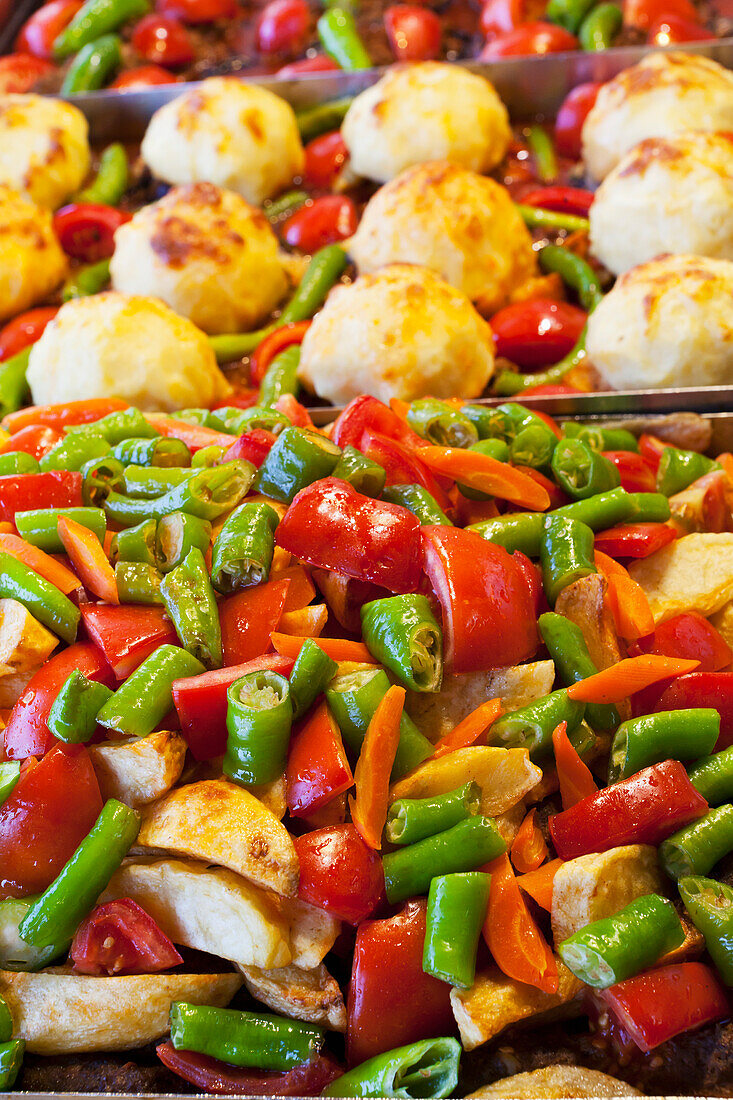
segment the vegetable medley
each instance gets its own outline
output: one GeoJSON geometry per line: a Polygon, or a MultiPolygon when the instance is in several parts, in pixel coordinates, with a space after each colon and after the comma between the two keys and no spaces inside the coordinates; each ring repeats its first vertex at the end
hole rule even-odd
{"type": "Polygon", "coordinates": [[[733,903],[724,860],[733,850],[733,619],[733,456],[707,457],[704,422],[669,419],[638,439],[623,427],[561,423],[523,406],[356,398],[324,431],[293,395],[254,405],[147,414],[115,398],[24,408],[5,417],[0,469],[0,701],[5,709],[0,774],[0,1084],[8,1089],[18,1080],[24,1055],[136,1049],[154,1042],[162,1064],[200,1090],[288,1095],[447,1097],[458,1091],[461,1052],[491,1041],[511,1025],[564,1005],[618,1045],[620,1076],[635,1080],[634,1056],[729,1015],[733,903]]]}

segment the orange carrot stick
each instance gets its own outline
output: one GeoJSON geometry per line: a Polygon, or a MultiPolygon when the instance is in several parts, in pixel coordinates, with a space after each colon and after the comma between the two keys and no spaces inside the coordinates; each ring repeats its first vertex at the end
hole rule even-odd
{"type": "Polygon", "coordinates": [[[484,868],[491,874],[491,880],[488,911],[483,930],[484,938],[498,967],[509,977],[533,986],[547,993],[556,993],[558,988],[558,973],[553,953],[530,913],[517,883],[508,855],[504,854],[484,868]]]}
{"type": "Polygon", "coordinates": [[[600,551],[594,551],[595,566],[606,578],[608,602],[614,618],[616,632],[627,641],[635,641],[641,637],[645,637],[654,632],[654,619],[646,594],[641,586],[632,578],[624,567],[608,555],[600,551]]]}
{"type": "Polygon", "coordinates": [[[229,448],[236,442],[237,436],[232,435],[214,430],[201,425],[187,423],[183,421],[157,413],[145,414],[145,419],[164,436],[181,440],[194,452],[210,445],[217,445],[229,448]]]}
{"type": "MultiPolygon", "coordinates": [[[[329,657],[338,662],[351,662],[374,665],[378,663],[363,643],[343,639],[319,638],[312,639],[329,657]]],[[[276,632],[270,634],[270,639],[275,651],[281,655],[296,659],[307,638],[303,636],[294,636],[276,632]]]]}
{"type": "Polygon", "coordinates": [[[596,703],[609,703],[618,702],[643,689],[662,680],[692,672],[699,666],[699,661],[668,657],[651,654],[646,654],[625,659],[614,665],[568,687],[568,696],[575,700],[596,703]]]}
{"type": "Polygon", "coordinates": [[[390,775],[400,738],[400,725],[406,693],[404,689],[394,684],[387,692],[380,702],[369,724],[362,746],[354,774],[356,796],[348,798],[353,823],[367,845],[375,850],[381,849],[381,838],[388,812],[390,775]]]}
{"type": "Polygon", "coordinates": [[[552,895],[554,878],[563,861],[557,858],[543,865],[538,869],[522,875],[517,880],[519,887],[525,891],[542,908],[550,913],[552,906],[552,895]]]}
{"type": "Polygon", "coordinates": [[[3,419],[2,426],[13,434],[30,425],[41,425],[60,430],[67,426],[91,423],[113,412],[123,410],[129,406],[129,402],[116,398],[99,398],[86,400],[39,406],[30,406],[6,415],[3,419]]]}
{"type": "Polygon", "coordinates": [[[80,582],[76,575],[53,557],[14,534],[2,533],[0,537],[0,549],[24,564],[61,590],[66,595],[80,587],[80,582]]]}
{"type": "Polygon", "coordinates": [[[597,787],[591,772],[582,760],[567,736],[567,722],[563,721],[554,729],[552,737],[556,766],[562,801],[563,809],[567,810],[587,796],[597,793],[597,787]]]}
{"type": "Polygon", "coordinates": [[[433,758],[438,758],[450,752],[473,745],[503,712],[500,699],[492,699],[483,703],[467,716],[451,731],[445,735],[436,743],[433,758]]]}
{"type": "Polygon", "coordinates": [[[548,856],[548,848],[541,830],[536,820],[536,808],[532,808],[523,821],[511,847],[511,859],[517,871],[521,874],[536,870],[548,856]]]}
{"type": "Polygon", "coordinates": [[[290,611],[284,611],[278,625],[278,631],[282,633],[308,637],[315,639],[320,635],[326,624],[328,617],[328,607],[324,604],[316,604],[290,611]]]}
{"type": "Polygon", "coordinates": [[[420,447],[419,458],[433,471],[465,484],[476,490],[507,500],[516,505],[536,511],[545,511],[550,505],[550,498],[546,489],[520,470],[504,462],[500,462],[489,455],[458,448],[431,446],[420,447]]]}
{"type": "Polygon", "coordinates": [[[301,565],[294,565],[280,570],[271,569],[270,580],[277,580],[288,579],[291,581],[284,609],[285,612],[298,610],[309,605],[316,595],[315,585],[306,569],[301,565]]]}
{"type": "Polygon", "coordinates": [[[119,600],[114,571],[105,554],[102,546],[94,534],[80,524],[66,516],[60,515],[57,521],[59,535],[72,564],[84,586],[101,599],[110,604],[119,604],[119,600]]]}

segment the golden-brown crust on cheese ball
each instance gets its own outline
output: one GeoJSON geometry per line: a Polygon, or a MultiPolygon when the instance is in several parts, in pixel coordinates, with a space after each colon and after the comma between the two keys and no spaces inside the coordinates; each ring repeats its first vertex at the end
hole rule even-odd
{"type": "Polygon", "coordinates": [[[25,195],[41,206],[54,209],[62,205],[81,185],[89,171],[90,157],[87,120],[79,109],[58,99],[32,94],[2,94],[0,98],[0,181],[25,195]]]}
{"type": "Polygon", "coordinates": [[[16,314],[40,302],[60,284],[66,274],[67,262],[54,233],[50,212],[35,205],[10,188],[0,184],[0,321],[4,321],[16,314]]]}

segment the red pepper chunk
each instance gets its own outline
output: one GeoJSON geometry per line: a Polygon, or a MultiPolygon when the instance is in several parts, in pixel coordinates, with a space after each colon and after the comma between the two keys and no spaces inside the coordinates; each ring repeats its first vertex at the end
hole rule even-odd
{"type": "Polygon", "coordinates": [[[472,532],[453,527],[432,525],[422,528],[424,567],[442,607],[447,665],[455,673],[483,670],[517,664],[531,657],[538,645],[534,600],[522,565],[502,548],[489,542],[472,532]]]}
{"type": "Polygon", "coordinates": [[[369,581],[399,593],[416,591],[421,573],[420,522],[407,509],[358,494],[348,483],[335,478],[327,478],[315,482],[298,493],[276,531],[277,544],[318,568],[331,569],[360,580],[369,581]]]}
{"type": "Polygon", "coordinates": [[[707,802],[692,785],[682,764],[674,759],[647,768],[628,778],[585,798],[574,806],[550,818],[550,832],[558,855],[564,860],[629,844],[656,845],[676,830],[704,815],[708,808],[707,802]]]}
{"type": "Polygon", "coordinates": [[[17,511],[45,508],[60,508],[82,506],[82,475],[77,472],[59,470],[19,475],[8,475],[0,477],[0,520],[13,522],[17,511]]]}
{"type": "Polygon", "coordinates": [[[412,451],[424,446],[425,442],[390,408],[372,396],[360,395],[351,401],[335,421],[332,437],[334,442],[341,447],[351,445],[359,449],[364,432],[368,430],[401,443],[412,451]]]}
{"type": "Polygon", "coordinates": [[[719,712],[721,720],[720,734],[714,750],[719,751],[733,744],[733,672],[713,672],[697,671],[677,678],[667,686],[653,707],[654,712],[680,709],[712,707],[719,712]]]}
{"type": "Polygon", "coordinates": [[[146,911],[130,898],[122,898],[96,907],[78,928],[70,949],[70,956],[76,972],[91,975],[116,975],[157,973],[179,965],[183,959],[170,940],[146,911]]]}
{"type": "Polygon", "coordinates": [[[82,620],[87,633],[103,653],[117,680],[124,680],[161,644],[179,644],[175,629],[162,608],[150,606],[125,605],[109,606],[101,604],[83,604],[81,608],[82,620]]]}
{"type": "Polygon", "coordinates": [[[677,615],[657,626],[654,634],[648,639],[642,639],[639,644],[642,651],[683,659],[695,659],[700,661],[700,672],[716,672],[730,665],[733,654],[730,647],[718,630],[698,612],[691,611],[677,615]]]}
{"type": "Polygon", "coordinates": [[[5,443],[0,446],[0,454],[11,453],[21,451],[38,459],[42,457],[57,443],[63,438],[61,434],[50,428],[40,425],[30,425],[18,432],[5,443]]]}
{"type": "Polygon", "coordinates": [[[338,824],[316,829],[294,840],[300,867],[299,898],[355,926],[372,913],[382,898],[384,891],[384,876],[380,857],[364,841],[353,824],[338,824]]]}
{"type": "Polygon", "coordinates": [[[314,811],[346,791],[353,785],[354,778],[344,750],[340,731],[324,700],[291,738],[286,774],[288,811],[294,816],[307,817],[314,811]]]}
{"type": "Polygon", "coordinates": [[[665,523],[649,522],[642,522],[633,524],[623,524],[595,534],[594,548],[614,558],[631,558],[638,559],[646,557],[674,541],[677,536],[673,528],[665,523]]]}

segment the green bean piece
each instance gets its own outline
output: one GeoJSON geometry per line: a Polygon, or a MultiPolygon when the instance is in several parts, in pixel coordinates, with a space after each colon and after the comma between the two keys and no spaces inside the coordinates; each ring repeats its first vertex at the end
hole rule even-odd
{"type": "Polygon", "coordinates": [[[692,708],[657,713],[629,720],[620,725],[614,738],[609,759],[608,783],[614,783],[626,778],[651,765],[667,759],[693,760],[712,751],[720,735],[720,714],[712,708],[692,708]]]}
{"type": "Polygon", "coordinates": [[[597,275],[591,266],[577,254],[562,246],[547,245],[540,251],[539,258],[540,265],[546,273],[557,272],[565,283],[575,291],[583,308],[591,313],[603,298],[597,275]]]}
{"type": "Polygon", "coordinates": [[[113,143],[103,150],[100,159],[98,171],[93,181],[76,196],[76,202],[117,206],[127,189],[129,180],[129,169],[126,151],[122,143],[113,143]]]}
{"type": "Polygon", "coordinates": [[[552,732],[564,720],[569,731],[575,729],[584,717],[586,704],[569,699],[566,689],[559,689],[514,711],[502,716],[493,723],[489,732],[489,743],[509,748],[527,748],[532,759],[542,758],[552,752],[552,732]]]}
{"type": "Polygon", "coordinates": [[[706,875],[719,860],[733,850],[733,805],[725,804],[711,810],[704,816],[679,830],[663,841],[659,848],[659,858],[661,866],[670,878],[677,879],[692,875],[706,875]]]}
{"type": "Polygon", "coordinates": [[[15,1039],[0,1045],[0,1090],[7,1091],[13,1088],[21,1068],[25,1051],[25,1041],[21,1039],[15,1039]]]}
{"type": "Polygon", "coordinates": [[[286,348],[273,358],[261,382],[259,394],[259,403],[266,407],[275,406],[280,397],[288,394],[297,396],[299,390],[298,371],[301,350],[300,345],[295,344],[286,348]]]}
{"type": "Polygon", "coordinates": [[[296,112],[296,119],[302,142],[305,144],[324,133],[340,128],[354,97],[345,97],[340,99],[326,102],[296,112]]]}
{"type": "Polygon", "coordinates": [[[585,500],[576,501],[555,510],[551,515],[568,517],[583,522],[594,531],[604,530],[620,523],[631,522],[664,522],[670,518],[669,502],[662,493],[628,493],[620,487],[585,500]]]}
{"type": "Polygon", "coordinates": [[[710,805],[717,805],[733,799],[733,744],[727,748],[701,758],[688,767],[688,774],[692,784],[710,805]]]}
{"type": "Polygon", "coordinates": [[[80,616],[79,609],[57,588],[37,573],[7,553],[0,551],[0,598],[10,598],[22,603],[35,618],[69,644],[75,640],[80,616]]]}
{"type": "Polygon", "coordinates": [[[174,645],[166,644],[159,647],[124,681],[98,714],[97,719],[98,723],[115,734],[142,737],[147,736],[161,723],[173,706],[172,685],[175,680],[196,675],[205,671],[204,666],[186,650],[174,645]]]}
{"type": "Polygon", "coordinates": [[[128,439],[152,439],[161,438],[161,433],[150,423],[146,419],[142,412],[133,405],[128,408],[110,413],[90,425],[73,426],[66,429],[68,434],[85,434],[90,431],[103,435],[112,448],[128,439]]]}
{"type": "Polygon", "coordinates": [[[480,440],[491,439],[499,439],[508,444],[510,443],[516,433],[516,426],[514,418],[505,408],[466,404],[462,406],[461,413],[473,422],[477,429],[480,440]]]}
{"type": "Polygon", "coordinates": [[[216,430],[236,435],[255,429],[263,429],[278,434],[291,424],[289,418],[273,408],[266,408],[261,404],[244,409],[234,406],[225,406],[210,412],[207,419],[207,426],[216,430]]]}
{"type": "MultiPolygon", "coordinates": [[[[552,385],[562,383],[569,372],[584,363],[587,357],[585,344],[586,328],[584,328],[576,344],[566,356],[555,365],[537,373],[527,374],[510,370],[502,370],[492,383],[492,389],[495,394],[501,396],[512,396],[543,385],[552,385]]],[[[561,228],[569,229],[569,219],[574,216],[542,211],[543,215],[557,219],[563,219],[564,223],[561,228]]],[[[533,208],[518,208],[528,222],[526,212],[533,208]]],[[[576,225],[576,229],[585,227],[576,225]]],[[[585,219],[574,219],[581,222],[585,219]]]]}
{"type": "MultiPolygon", "coordinates": [[[[556,673],[566,687],[595,674],[599,671],[592,659],[581,628],[575,623],[563,616],[552,612],[547,612],[538,618],[538,627],[542,638],[555,665],[556,673]]],[[[616,729],[621,721],[616,707],[611,704],[587,704],[585,714],[590,725],[594,728],[602,730],[616,729]]]]}
{"type": "Polygon", "coordinates": [[[112,453],[125,466],[137,466],[163,468],[174,468],[189,467],[191,463],[191,454],[187,445],[178,439],[161,437],[154,438],[139,438],[131,437],[114,446],[112,453]]]}
{"type": "Polygon", "coordinates": [[[156,527],[155,552],[156,562],[161,571],[166,573],[180,565],[186,558],[192,549],[199,549],[204,555],[211,544],[212,529],[210,521],[182,512],[173,512],[161,518],[156,527]]]}
{"type": "Polygon", "coordinates": [[[208,669],[220,668],[223,664],[223,656],[220,621],[214,592],[202,552],[195,548],[190,550],[183,562],[165,574],[160,586],[160,592],[167,615],[173,623],[182,646],[208,669]]]}
{"type": "Polygon", "coordinates": [[[131,465],[124,468],[124,490],[130,496],[147,500],[159,498],[171,490],[180,486],[189,480],[196,474],[197,470],[192,467],[175,467],[167,468],[131,465]]]}
{"type": "Polygon", "coordinates": [[[93,828],[53,882],[26,914],[19,927],[20,937],[33,947],[42,948],[64,940],[71,940],[79,924],[92,909],[136,839],[140,828],[141,818],[139,813],[115,799],[109,799],[105,804],[93,828]]]}
{"type": "Polygon", "coordinates": [[[0,764],[0,806],[7,799],[14,789],[18,781],[20,774],[20,761],[5,761],[0,764]]]}
{"type": "Polygon", "coordinates": [[[668,497],[673,495],[689,487],[694,481],[713,470],[721,468],[718,463],[695,451],[688,451],[666,446],[662,453],[657,473],[657,490],[668,497]]]}
{"type": "Polygon", "coordinates": [[[554,144],[552,138],[544,126],[536,124],[529,127],[526,132],[527,142],[533,157],[538,177],[543,183],[548,183],[557,179],[559,170],[554,144]]]}
{"type": "Polygon", "coordinates": [[[157,562],[156,553],[156,537],[157,525],[155,519],[148,519],[134,527],[123,530],[114,535],[110,547],[110,559],[113,565],[123,562],[144,564],[150,566],[155,566],[157,562]]]}
{"type": "Polygon", "coordinates": [[[540,561],[542,569],[544,590],[549,603],[553,606],[562,590],[577,580],[597,572],[594,562],[594,541],[592,529],[579,520],[555,514],[544,517],[540,539],[540,561]]]}
{"type": "MultiPolygon", "coordinates": [[[[390,683],[385,671],[381,668],[361,671],[337,677],[331,683],[326,691],[327,701],[339,727],[346,747],[353,757],[358,756],[370,721],[379,703],[389,689],[390,683]]],[[[400,722],[400,739],[391,774],[393,782],[425,760],[433,754],[434,746],[418,729],[404,710],[400,722]]]]}
{"type": "Polygon", "coordinates": [[[181,420],[186,423],[209,427],[211,426],[209,422],[211,414],[211,410],[204,408],[196,408],[190,407],[182,410],[175,411],[169,414],[172,418],[181,420]]]}
{"type": "Polygon", "coordinates": [[[149,0],[87,0],[71,21],[56,39],[53,46],[55,59],[62,60],[99,37],[115,30],[125,22],[139,18],[150,10],[149,0]]]}
{"type": "Polygon", "coordinates": [[[15,972],[34,972],[42,969],[55,959],[67,953],[70,945],[69,941],[65,940],[40,949],[31,946],[21,939],[19,932],[19,925],[38,899],[38,896],[28,896],[21,899],[9,898],[0,902],[0,966],[3,970],[15,972]]]}
{"type": "Polygon", "coordinates": [[[585,17],[597,0],[549,0],[546,12],[546,19],[563,27],[571,33],[576,35],[585,17]]]}
{"type": "Polygon", "coordinates": [[[83,479],[82,492],[83,501],[86,506],[102,507],[110,492],[121,490],[124,486],[124,468],[118,460],[109,454],[99,458],[91,459],[82,466],[80,471],[83,479]]]}
{"type": "Polygon", "coordinates": [[[324,50],[343,70],[350,71],[372,68],[372,60],[358,32],[355,20],[351,11],[342,7],[332,7],[324,12],[318,20],[317,27],[319,38],[324,50]]]}
{"type": "Polygon", "coordinates": [[[293,189],[284,193],[276,199],[268,201],[264,207],[264,212],[271,224],[276,224],[288,218],[299,209],[303,207],[309,199],[308,193],[299,189],[293,189]]]}
{"type": "Polygon", "coordinates": [[[210,521],[233,509],[248,492],[254,478],[255,468],[250,462],[238,460],[217,467],[200,469],[192,476],[160,497],[153,499],[136,499],[114,492],[110,493],[105,503],[105,511],[108,518],[122,527],[134,526],[150,516],[159,520],[171,513],[181,511],[210,521]]]}
{"type": "Polygon", "coordinates": [[[447,526],[452,524],[435,500],[431,493],[418,484],[400,484],[388,486],[382,491],[382,499],[389,502],[404,507],[415,515],[422,525],[438,524],[447,526]]]}
{"type": "Polygon", "coordinates": [[[31,396],[26,377],[32,345],[0,363],[0,418],[18,410],[26,404],[31,396]]]}
{"type": "Polygon", "coordinates": [[[292,669],[289,679],[289,686],[294,722],[305,715],[315,700],[326,688],[336,673],[338,666],[313,639],[307,638],[303,645],[292,669]]]}
{"type": "Polygon", "coordinates": [[[446,1037],[419,1041],[378,1055],[348,1071],[330,1084],[320,1094],[325,1097],[395,1097],[428,1100],[453,1096],[457,1088],[461,1046],[455,1038],[446,1037]]]}
{"type": "Polygon", "coordinates": [[[342,450],[331,476],[335,477],[348,482],[361,494],[372,497],[379,497],[384,490],[386,478],[386,471],[381,465],[364,455],[348,443],[342,450]]]}
{"type": "Polygon", "coordinates": [[[115,34],[104,35],[85,45],[80,49],[67,71],[61,86],[61,94],[67,96],[100,89],[106,84],[109,78],[122,65],[121,39],[115,34]]]}
{"type": "Polygon", "coordinates": [[[103,457],[110,451],[110,445],[101,434],[89,431],[82,434],[69,434],[53,446],[39,461],[41,471],[58,470],[65,470],[78,471],[89,461],[103,457]]]}
{"type": "Polygon", "coordinates": [[[571,421],[564,421],[560,426],[564,438],[571,439],[579,439],[597,451],[611,451],[624,450],[639,453],[638,439],[629,430],[618,428],[608,428],[571,421]]]}
{"type": "Polygon", "coordinates": [[[510,446],[510,457],[513,464],[525,466],[537,469],[541,469],[550,465],[558,440],[554,433],[545,425],[532,424],[518,431],[510,446]]]}
{"type": "Polygon", "coordinates": [[[191,466],[194,468],[210,468],[222,464],[224,459],[224,456],[228,448],[223,446],[215,445],[211,445],[198,450],[191,458],[191,466]]]}
{"type": "Polygon", "coordinates": [[[511,553],[518,550],[530,557],[539,557],[543,518],[542,513],[524,513],[507,513],[469,526],[468,529],[474,531],[489,541],[505,548],[511,553]]]}
{"type": "Polygon", "coordinates": [[[563,231],[569,233],[589,231],[590,223],[588,219],[582,216],[563,211],[555,211],[522,203],[516,203],[515,208],[528,228],[539,228],[548,230],[563,231]]]}
{"type": "Polygon", "coordinates": [[[266,670],[250,673],[234,682],[227,691],[227,742],[223,765],[223,773],[233,780],[246,786],[254,786],[272,781],[284,772],[292,724],[292,706],[287,679],[273,672],[266,670]]]}
{"type": "Polygon", "coordinates": [[[40,469],[38,460],[33,456],[22,451],[8,452],[0,455],[0,476],[37,473],[40,469]]]}
{"type": "Polygon", "coordinates": [[[284,430],[274,444],[259,469],[255,482],[256,491],[279,502],[290,504],[299,491],[314,482],[331,475],[341,455],[340,448],[326,437],[308,429],[289,427],[284,430]]]}
{"type": "Polygon", "coordinates": [[[70,744],[87,743],[95,733],[97,725],[97,714],[113,693],[104,683],[90,680],[76,668],[63,684],[51,707],[46,723],[50,732],[60,741],[70,744]]]}
{"type": "Polygon", "coordinates": [[[215,589],[222,594],[229,594],[237,590],[267,582],[274,551],[274,533],[279,521],[279,516],[268,504],[260,502],[240,504],[228,517],[213,543],[211,573],[211,581],[215,589]]]}
{"type": "Polygon", "coordinates": [[[611,47],[616,36],[622,27],[623,19],[621,8],[612,2],[598,4],[591,10],[581,24],[578,34],[582,49],[589,52],[604,50],[611,47]]]}
{"type": "Polygon", "coordinates": [[[387,854],[383,857],[386,894],[389,904],[396,904],[408,898],[427,894],[432,879],[440,875],[471,871],[501,855],[506,849],[506,845],[493,819],[479,815],[465,819],[449,829],[387,854]]]}
{"type": "Polygon", "coordinates": [[[155,566],[141,562],[119,561],[115,566],[115,579],[120,603],[130,603],[138,605],[161,606],[164,602],[161,592],[161,586],[163,575],[155,566]]]}
{"type": "Polygon", "coordinates": [[[409,845],[449,829],[479,812],[482,791],[475,782],[468,782],[462,786],[440,795],[418,799],[398,799],[389,807],[384,836],[392,845],[409,845]]]}
{"type": "Polygon", "coordinates": [[[552,472],[559,487],[574,500],[587,499],[620,486],[620,474],[615,464],[581,439],[563,439],[558,442],[552,457],[552,472]]]}
{"type": "Polygon", "coordinates": [[[437,876],[432,879],[429,889],[427,915],[427,925],[423,955],[423,971],[458,988],[469,989],[474,982],[478,944],[488,905],[490,882],[490,874],[475,871],[437,876]]]}
{"type": "Polygon", "coordinates": [[[72,272],[63,285],[61,295],[64,303],[74,299],[93,295],[100,292],[110,280],[110,259],[104,259],[94,263],[77,268],[72,272]]]}
{"type": "Polygon", "coordinates": [[[410,404],[407,415],[407,421],[416,433],[434,445],[450,447],[468,447],[479,440],[478,430],[469,417],[448,403],[432,398],[422,398],[414,401],[410,404]]]}
{"type": "Polygon", "coordinates": [[[654,893],[637,898],[615,915],[592,922],[563,941],[557,949],[562,960],[575,976],[593,988],[605,989],[650,967],[665,954],[681,946],[685,939],[684,930],[672,902],[654,893]]]}
{"type": "Polygon", "coordinates": [[[323,1044],[324,1034],[320,1027],[269,1014],[248,1012],[177,1002],[171,1004],[170,1017],[171,1040],[175,1048],[197,1052],[226,1062],[231,1065],[244,1066],[267,1070],[285,1071],[306,1062],[317,1054],[323,1044]]]}
{"type": "Polygon", "coordinates": [[[13,1019],[8,1006],[4,998],[0,997],[0,1043],[6,1043],[12,1038],[13,1030],[13,1019]]]}
{"type": "Polygon", "coordinates": [[[729,885],[701,876],[682,877],[678,883],[678,889],[686,910],[696,928],[704,936],[706,948],[725,985],[733,987],[733,890],[729,885]]]}
{"type": "Polygon", "coordinates": [[[392,672],[401,685],[412,691],[429,692],[439,691],[443,669],[442,631],[425,596],[419,592],[382,598],[366,603],[361,607],[361,621],[363,638],[372,655],[392,672]]]}
{"type": "Polygon", "coordinates": [[[67,508],[45,508],[19,512],[15,514],[14,521],[19,534],[25,541],[48,553],[64,553],[65,548],[58,532],[58,518],[62,516],[72,520],[92,532],[100,543],[104,542],[106,531],[106,520],[102,510],[94,507],[69,507],[67,508]]]}

